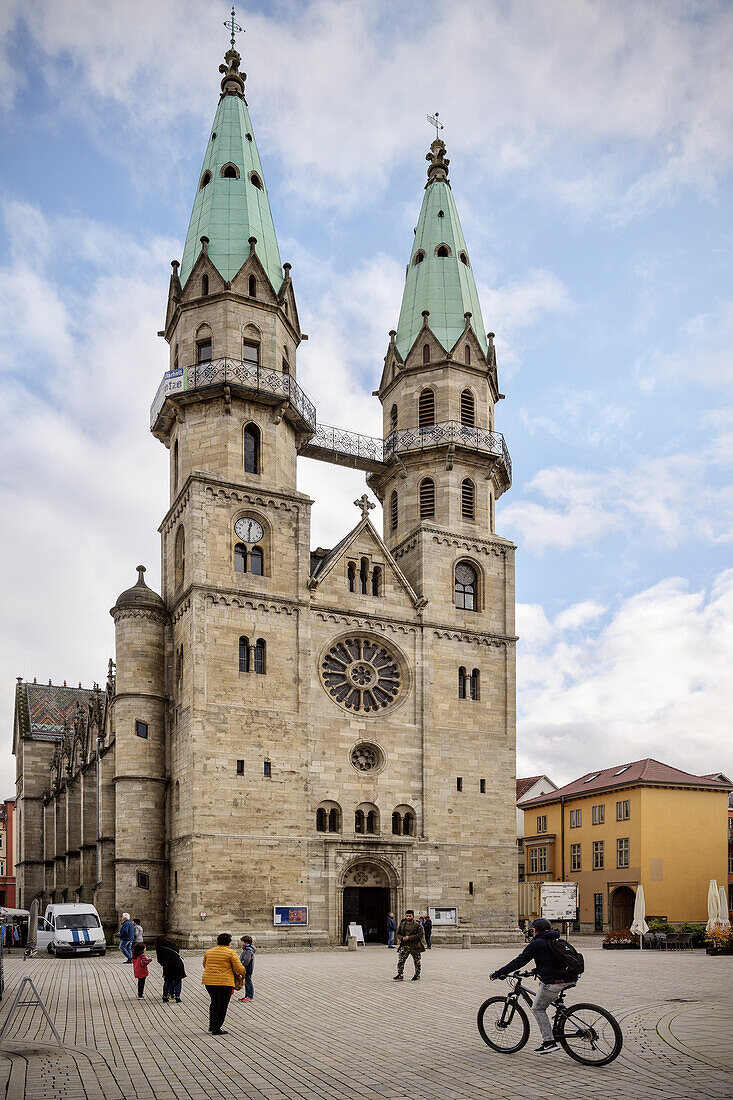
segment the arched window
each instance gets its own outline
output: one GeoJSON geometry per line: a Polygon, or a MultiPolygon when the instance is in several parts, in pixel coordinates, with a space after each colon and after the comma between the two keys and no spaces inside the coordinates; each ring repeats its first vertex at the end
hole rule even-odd
{"type": "Polygon", "coordinates": [[[353,562],[349,562],[347,570],[348,588],[349,592],[356,592],[356,564],[353,562]]]}
{"type": "Polygon", "coordinates": [[[382,570],[380,566],[375,566],[372,575],[372,595],[376,597],[382,596],[382,570]]]}
{"type": "Polygon", "coordinates": [[[197,363],[202,364],[209,363],[212,359],[212,340],[211,335],[207,334],[200,337],[196,342],[197,354],[197,363]]]}
{"type": "Polygon", "coordinates": [[[393,835],[401,835],[402,829],[402,815],[398,811],[394,811],[392,815],[392,831],[393,835]]]}
{"type": "Polygon", "coordinates": [[[174,791],[174,810],[179,812],[180,808],[180,785],[179,781],[176,781],[174,791]]]}
{"type": "Polygon", "coordinates": [[[322,807],[318,807],[316,814],[316,830],[319,832],[324,832],[328,831],[328,818],[327,811],[322,807]]]}
{"type": "Polygon", "coordinates": [[[241,543],[237,543],[234,548],[234,569],[235,573],[247,573],[247,550],[245,545],[241,543]]]}
{"type": "Polygon", "coordinates": [[[420,518],[430,518],[435,516],[435,485],[432,478],[426,478],[420,483],[419,490],[419,510],[420,518]]]}
{"type": "Polygon", "coordinates": [[[464,250],[459,253],[459,259],[464,265],[469,266],[469,261],[467,255],[464,250]]]}
{"type": "Polygon", "coordinates": [[[207,170],[203,174],[200,183],[200,189],[202,189],[208,185],[211,181],[212,177],[211,172],[207,170]]]}
{"type": "Polygon", "coordinates": [[[290,368],[286,358],[282,358],[282,373],[286,376],[290,374],[290,368]]]}
{"type": "Polygon", "coordinates": [[[404,814],[402,823],[403,827],[402,831],[405,836],[413,836],[415,831],[415,816],[410,810],[404,814]]]}
{"type": "Polygon", "coordinates": [[[253,171],[249,173],[249,178],[252,184],[259,190],[263,190],[263,185],[262,181],[257,172],[253,171]]]}
{"type": "MultiPolygon", "coordinates": [[[[475,427],[475,400],[472,391],[468,389],[464,389],[461,393],[460,400],[460,410],[461,424],[472,427],[475,427]]],[[[467,345],[466,351],[470,353],[470,349],[467,345]]]]}
{"type": "Polygon", "coordinates": [[[417,265],[423,262],[425,258],[425,253],[422,249],[418,250],[413,258],[413,265],[417,265]]]}
{"type": "Polygon", "coordinates": [[[461,514],[463,519],[471,520],[475,520],[475,485],[471,479],[463,479],[461,486],[461,514]]]}
{"type": "Polygon", "coordinates": [[[179,685],[182,683],[184,670],[184,648],[182,643],[176,653],[175,672],[176,670],[176,680],[179,685]]]}
{"type": "Polygon", "coordinates": [[[262,548],[259,546],[254,546],[250,552],[250,574],[258,576],[262,576],[264,571],[264,557],[262,548]]]}
{"type": "Polygon", "coordinates": [[[258,674],[266,674],[266,642],[262,639],[258,639],[254,648],[254,672],[258,674]]]}
{"type": "Polygon", "coordinates": [[[431,360],[431,354],[430,345],[426,343],[423,345],[422,354],[422,360],[423,364],[429,364],[431,360]]]}
{"type": "Polygon", "coordinates": [[[397,405],[393,404],[391,408],[390,415],[390,421],[391,431],[396,431],[398,424],[398,412],[397,405]]]}
{"type": "Polygon", "coordinates": [[[185,569],[185,535],[184,528],[180,525],[176,535],[174,553],[174,564],[175,590],[179,589],[183,584],[185,569]]]}
{"type": "Polygon", "coordinates": [[[328,815],[328,831],[331,833],[337,833],[341,831],[341,819],[340,810],[336,808],[330,808],[328,815]]]}
{"type": "Polygon", "coordinates": [[[261,472],[260,463],[260,451],[261,435],[260,430],[257,425],[250,423],[245,425],[243,438],[244,442],[244,471],[248,473],[252,473],[256,474],[261,472]]]}
{"type": "Polygon", "coordinates": [[[441,244],[436,247],[435,253],[437,257],[441,258],[445,258],[451,256],[451,250],[449,246],[445,244],[441,244]]]}
{"type": "Polygon", "coordinates": [[[460,666],[458,672],[458,695],[459,699],[467,699],[467,682],[466,667],[460,666]]]}
{"type": "Polygon", "coordinates": [[[392,531],[396,531],[398,524],[398,495],[396,490],[393,490],[390,497],[390,518],[392,531]]]}
{"type": "Polygon", "coordinates": [[[455,606],[460,609],[473,611],[478,610],[477,603],[477,573],[473,566],[467,562],[459,562],[455,568],[455,606]]]}
{"type": "Polygon", "coordinates": [[[257,286],[256,279],[254,275],[250,275],[248,281],[248,295],[253,298],[256,298],[257,294],[257,286]]]}
{"type": "Polygon", "coordinates": [[[173,452],[173,488],[176,489],[178,485],[179,473],[179,443],[177,438],[174,443],[173,452]]]}
{"type": "Polygon", "coordinates": [[[425,428],[434,426],[435,422],[435,397],[433,389],[425,389],[419,394],[418,411],[418,428],[425,428]]]}
{"type": "Polygon", "coordinates": [[[359,582],[359,590],[360,594],[368,594],[369,578],[369,562],[367,558],[362,558],[360,563],[359,582]]]}
{"type": "Polygon", "coordinates": [[[201,282],[201,292],[202,296],[208,296],[209,292],[209,279],[208,274],[203,274],[201,282]]]}
{"type": "Polygon", "coordinates": [[[470,345],[466,344],[464,347],[464,362],[467,366],[471,364],[471,350],[470,345]]]}
{"type": "Polygon", "coordinates": [[[245,339],[243,341],[243,360],[246,365],[250,367],[259,367],[259,344],[245,339]]]}
{"type": "Polygon", "coordinates": [[[232,163],[229,163],[221,168],[221,175],[223,178],[234,179],[238,179],[240,174],[237,166],[232,163]]]}
{"type": "Polygon", "coordinates": [[[473,700],[479,700],[480,696],[480,671],[476,668],[471,672],[470,683],[470,698],[473,700]]]}
{"type": "Polygon", "coordinates": [[[365,832],[365,817],[364,813],[361,809],[357,809],[355,813],[355,833],[362,834],[365,832]]]}
{"type": "Polygon", "coordinates": [[[239,672],[246,673],[250,672],[250,650],[249,639],[244,636],[239,637],[238,656],[238,666],[239,672]]]}
{"type": "Polygon", "coordinates": [[[374,835],[379,832],[379,826],[378,811],[372,809],[367,812],[366,819],[366,833],[374,835]]]}

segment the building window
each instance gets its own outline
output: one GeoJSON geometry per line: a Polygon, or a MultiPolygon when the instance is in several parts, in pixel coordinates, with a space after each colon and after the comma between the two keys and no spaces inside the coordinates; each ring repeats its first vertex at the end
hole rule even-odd
{"type": "Polygon", "coordinates": [[[353,562],[348,562],[347,575],[348,591],[354,593],[356,592],[356,564],[353,562]]]}
{"type": "Polygon", "coordinates": [[[470,345],[466,344],[464,347],[464,362],[467,366],[471,364],[471,350],[470,345]]]}
{"type": "Polygon", "coordinates": [[[412,262],[414,266],[423,262],[425,258],[425,252],[422,250],[418,250],[415,255],[412,262]]]}
{"type": "Polygon", "coordinates": [[[604,823],[605,819],[605,804],[600,804],[592,807],[592,824],[595,825],[604,823]]]}
{"type": "Polygon", "coordinates": [[[331,833],[337,833],[341,831],[341,819],[340,810],[336,808],[330,808],[328,815],[328,831],[331,833]]]}
{"type": "Polygon", "coordinates": [[[604,841],[593,841],[593,870],[604,869],[604,841]]]}
{"type": "Polygon", "coordinates": [[[244,428],[244,445],[243,449],[244,453],[244,472],[257,474],[261,472],[260,461],[260,451],[261,435],[259,427],[252,423],[247,423],[244,428]]]}
{"type": "Polygon", "coordinates": [[[209,279],[208,274],[203,274],[201,282],[201,292],[202,296],[208,296],[209,292],[209,279]]]}
{"type": "Polygon", "coordinates": [[[239,777],[244,775],[244,759],[237,759],[236,764],[236,773],[239,777]]]}
{"type": "Polygon", "coordinates": [[[185,532],[183,526],[180,526],[176,534],[174,550],[174,568],[175,590],[177,590],[183,585],[185,570],[185,532]]]}
{"type": "Polygon", "coordinates": [[[440,244],[435,251],[436,256],[440,258],[446,258],[451,255],[451,251],[449,247],[445,244],[440,244]]]}
{"type": "Polygon", "coordinates": [[[283,375],[290,375],[290,370],[289,365],[286,358],[282,358],[282,371],[283,375]]]}
{"type": "Polygon", "coordinates": [[[232,163],[228,163],[221,168],[221,178],[234,179],[239,179],[240,174],[237,166],[232,163]]]}
{"type": "Polygon", "coordinates": [[[469,895],[473,895],[474,893],[474,885],[473,881],[469,881],[468,886],[468,891],[469,895]]]}
{"type": "Polygon", "coordinates": [[[248,637],[242,636],[239,638],[238,655],[238,667],[240,673],[248,673],[250,670],[250,649],[248,637]]]}
{"type": "Polygon", "coordinates": [[[411,836],[414,835],[415,827],[415,818],[413,813],[408,811],[403,815],[403,835],[411,836]]]}
{"type": "Polygon", "coordinates": [[[328,821],[327,812],[323,807],[318,807],[316,814],[316,831],[321,832],[328,832],[328,821]]]}
{"type": "Polygon", "coordinates": [[[463,781],[462,777],[457,777],[456,782],[456,789],[458,792],[462,792],[463,788],[463,781]]]}
{"type": "Polygon", "coordinates": [[[237,543],[234,548],[234,569],[236,573],[246,573],[247,569],[247,550],[245,545],[241,543],[237,543]]]}
{"type": "Polygon", "coordinates": [[[174,893],[178,892],[178,870],[174,871],[174,893]]]}
{"type": "Polygon", "coordinates": [[[368,559],[364,558],[360,559],[359,584],[359,590],[360,594],[368,594],[369,584],[369,564],[368,559]]]}
{"type": "Polygon", "coordinates": [[[264,572],[264,559],[262,547],[254,546],[250,552],[250,574],[258,576],[262,576],[264,572]]]}
{"type": "Polygon", "coordinates": [[[537,848],[538,864],[538,873],[547,873],[548,867],[548,857],[547,853],[548,851],[546,847],[537,848]]]}
{"type": "MultiPolygon", "coordinates": [[[[435,422],[435,397],[433,389],[425,389],[419,394],[418,409],[418,427],[422,429],[434,426],[435,422]]],[[[424,352],[427,351],[429,360],[429,346],[425,345],[424,352]]]]}
{"type": "MultiPolygon", "coordinates": [[[[471,390],[466,389],[462,391],[460,398],[460,417],[462,425],[473,427],[475,426],[475,401],[474,396],[471,390]]],[[[466,349],[470,359],[470,349],[467,344],[466,349]]],[[[465,362],[469,362],[468,358],[465,362]]]]}
{"type": "Polygon", "coordinates": [[[630,846],[630,842],[629,838],[619,838],[617,841],[617,868],[629,868],[630,846]]]}
{"type": "Polygon", "coordinates": [[[570,828],[581,827],[581,809],[575,810],[570,810],[570,828]]]}
{"type": "Polygon", "coordinates": [[[200,189],[202,189],[208,185],[211,181],[212,177],[211,172],[207,170],[207,171],[203,173],[200,183],[200,189]]]}
{"type": "Polygon", "coordinates": [[[138,871],[137,874],[137,887],[141,889],[148,890],[150,889],[150,878],[149,874],[144,872],[138,871]]]}
{"type": "Polygon", "coordinates": [[[391,527],[392,531],[396,531],[398,524],[398,495],[396,490],[393,490],[390,497],[390,513],[391,527]]]}
{"type": "Polygon", "coordinates": [[[179,443],[177,439],[175,440],[173,450],[173,486],[174,490],[177,489],[179,476],[179,443]]]}
{"type": "Polygon", "coordinates": [[[372,575],[372,595],[376,597],[382,597],[382,570],[380,566],[375,566],[372,575]]]}
{"type": "Polygon", "coordinates": [[[424,365],[430,364],[431,358],[431,354],[430,345],[426,343],[423,345],[422,354],[422,360],[424,365]]]}
{"type": "Polygon", "coordinates": [[[254,368],[259,367],[259,344],[251,341],[243,340],[243,362],[248,366],[254,368]]]}
{"type": "Polygon", "coordinates": [[[367,811],[366,820],[366,833],[372,835],[377,834],[379,830],[378,813],[374,809],[367,811]]]}
{"type": "Polygon", "coordinates": [[[462,518],[472,521],[475,520],[475,487],[472,479],[463,479],[461,486],[461,512],[462,518]]]}
{"type": "Polygon", "coordinates": [[[459,259],[464,265],[469,266],[469,261],[467,255],[463,250],[459,254],[459,259]]]}
{"type": "Polygon", "coordinates": [[[257,284],[256,279],[254,275],[250,275],[248,279],[248,293],[249,297],[253,298],[257,298],[257,284]]]}
{"type": "Polygon", "coordinates": [[[537,832],[538,834],[547,832],[547,815],[541,815],[537,817],[537,832]]]}
{"type": "Polygon", "coordinates": [[[393,432],[397,430],[398,422],[398,412],[397,405],[393,404],[391,408],[390,415],[390,423],[391,431],[393,432]]]}
{"type": "Polygon", "coordinates": [[[265,778],[271,778],[272,772],[271,761],[265,760],[263,763],[263,774],[265,778]]]}
{"type": "Polygon", "coordinates": [[[402,815],[398,811],[394,811],[392,815],[392,831],[393,835],[401,835],[402,829],[402,815]]]}
{"type": "Polygon", "coordinates": [[[455,568],[454,600],[456,608],[473,611],[478,610],[476,597],[477,581],[477,574],[473,566],[466,562],[459,562],[455,568]]]}
{"type": "Polygon", "coordinates": [[[467,699],[467,675],[465,667],[461,666],[458,671],[458,695],[459,699],[467,699]]]}
{"type": "Polygon", "coordinates": [[[209,363],[212,359],[212,341],[211,337],[207,337],[197,341],[197,363],[202,364],[209,363]]]}
{"type": "Polygon", "coordinates": [[[266,642],[262,639],[258,639],[254,648],[254,672],[258,674],[266,674],[266,642]]]}
{"type": "Polygon", "coordinates": [[[473,669],[470,679],[470,696],[471,700],[478,701],[480,697],[480,671],[477,669],[473,669]]]}
{"type": "Polygon", "coordinates": [[[432,478],[426,478],[420,483],[419,490],[419,512],[420,518],[433,518],[435,515],[435,484],[432,478]]]}
{"type": "Polygon", "coordinates": [[[149,735],[149,727],[148,723],[140,720],[136,720],[135,725],[135,732],[137,736],[143,739],[148,739],[149,735]]]}
{"type": "Polygon", "coordinates": [[[573,844],[570,846],[571,864],[571,871],[581,871],[581,844],[573,844]]]}
{"type": "Polygon", "coordinates": [[[361,809],[357,809],[355,813],[355,833],[362,834],[365,832],[365,814],[361,809]]]}
{"type": "Polygon", "coordinates": [[[249,178],[251,182],[258,190],[264,190],[262,181],[258,174],[254,171],[249,173],[249,178]]]}
{"type": "Polygon", "coordinates": [[[630,817],[630,800],[624,800],[616,803],[616,821],[628,820],[630,817]]]}
{"type": "Polygon", "coordinates": [[[480,793],[485,794],[486,792],[486,779],[481,777],[480,782],[480,793]]]}

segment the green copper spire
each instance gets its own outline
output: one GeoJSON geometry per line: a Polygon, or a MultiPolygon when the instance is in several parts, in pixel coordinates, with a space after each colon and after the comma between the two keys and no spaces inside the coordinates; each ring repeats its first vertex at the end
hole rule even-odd
{"type": "Polygon", "coordinates": [[[470,324],[484,352],[488,348],[477,290],[458,214],[448,179],[449,160],[445,157],[445,143],[436,137],[426,158],[430,163],[425,193],[407,273],[396,337],[397,348],[404,360],[423,326],[423,311],[429,310],[428,326],[447,352],[451,350],[465,329],[465,313],[471,312],[470,324]]]}
{"type": "Polygon", "coordinates": [[[183,287],[201,250],[201,236],[209,237],[208,255],[224,279],[231,282],[249,254],[249,237],[256,237],[256,251],[276,292],[281,288],[283,271],[261,164],[244,93],[245,74],[239,74],[240,55],[231,48],[225,56],[226,65],[220,66],[222,92],[200,176],[182,259],[180,278],[183,287]]]}

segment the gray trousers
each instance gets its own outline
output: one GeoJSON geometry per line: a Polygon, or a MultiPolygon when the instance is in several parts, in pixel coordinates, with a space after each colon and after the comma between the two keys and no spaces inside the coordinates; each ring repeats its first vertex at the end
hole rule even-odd
{"type": "Polygon", "coordinates": [[[548,1042],[553,1040],[553,1031],[547,1012],[548,1006],[554,1002],[562,991],[575,983],[547,984],[539,982],[537,994],[532,1005],[532,1012],[535,1017],[541,1033],[543,1041],[548,1042]]]}

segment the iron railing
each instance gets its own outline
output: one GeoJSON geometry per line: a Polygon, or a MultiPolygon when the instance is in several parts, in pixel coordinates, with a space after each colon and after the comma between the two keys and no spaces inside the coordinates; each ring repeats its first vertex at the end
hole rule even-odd
{"type": "Polygon", "coordinates": [[[325,450],[352,457],[380,463],[384,461],[383,451],[384,445],[381,437],[371,437],[329,425],[317,424],[315,436],[308,441],[308,447],[317,450],[325,450]]]}
{"type": "Polygon", "coordinates": [[[449,421],[421,428],[407,429],[391,433],[384,442],[384,457],[385,462],[393,453],[401,453],[425,449],[444,444],[454,444],[462,447],[495,455],[503,459],[509,477],[511,481],[511,459],[503,435],[499,433],[466,425],[459,422],[449,421]]]}
{"type": "Polygon", "coordinates": [[[164,375],[151,407],[150,422],[153,428],[166,397],[221,384],[230,384],[258,393],[264,393],[287,400],[299,414],[311,430],[316,431],[316,407],[291,375],[239,360],[228,358],[218,358],[207,362],[171,370],[164,375]]]}

